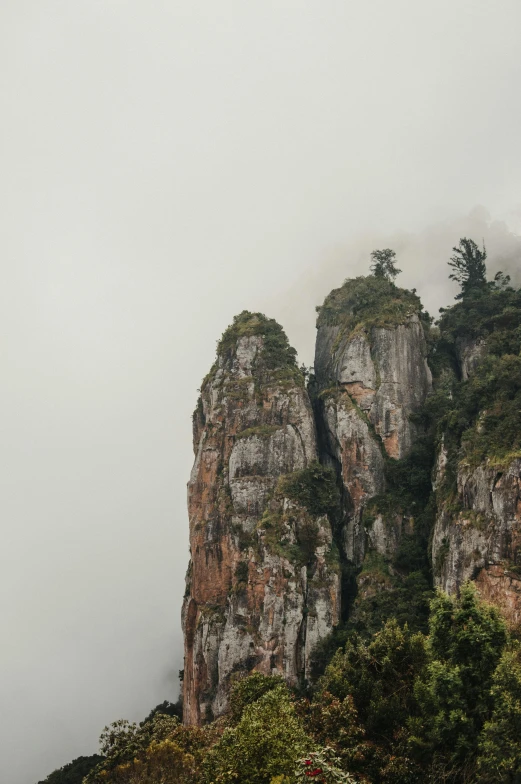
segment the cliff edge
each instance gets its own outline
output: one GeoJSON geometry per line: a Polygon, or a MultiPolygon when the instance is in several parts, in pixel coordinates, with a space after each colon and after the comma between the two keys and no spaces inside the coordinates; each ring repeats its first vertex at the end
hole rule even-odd
{"type": "Polygon", "coordinates": [[[202,385],[201,394],[194,416],[194,463],[188,487],[191,556],[183,609],[183,628],[185,637],[184,722],[196,725],[225,712],[231,680],[242,673],[257,670],[266,674],[282,674],[291,685],[308,674],[310,650],[339,622],[339,563],[328,514],[335,506],[335,477],[318,465],[315,425],[303,374],[296,365],[295,354],[279,324],[261,314],[245,312],[236,317],[219,342],[216,361],[202,385]]]}

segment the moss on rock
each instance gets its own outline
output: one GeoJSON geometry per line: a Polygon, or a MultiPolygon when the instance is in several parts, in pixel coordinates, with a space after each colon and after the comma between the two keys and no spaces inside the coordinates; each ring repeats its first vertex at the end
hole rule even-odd
{"type": "Polygon", "coordinates": [[[347,279],[341,287],[332,291],[326,298],[322,306],[318,307],[317,327],[328,325],[342,327],[342,334],[348,334],[359,328],[390,327],[405,323],[412,314],[421,314],[428,320],[428,315],[422,312],[422,305],[419,297],[411,291],[400,288],[387,279],[373,276],[362,276],[352,279],[347,279]]]}

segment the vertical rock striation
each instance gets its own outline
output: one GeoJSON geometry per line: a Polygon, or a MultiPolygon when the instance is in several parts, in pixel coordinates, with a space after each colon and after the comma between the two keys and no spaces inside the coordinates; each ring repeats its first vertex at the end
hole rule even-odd
{"type": "Polygon", "coordinates": [[[185,644],[183,693],[185,723],[199,724],[225,712],[232,680],[252,670],[283,676],[290,685],[309,679],[313,648],[343,619],[375,627],[390,614],[421,624],[427,618],[424,598],[431,585],[427,553],[430,534],[435,584],[452,593],[467,579],[473,579],[482,595],[502,608],[513,625],[521,624],[521,292],[489,288],[445,311],[433,355],[437,391],[423,407],[433,388],[424,329],[429,322],[417,295],[375,275],[348,280],[332,292],[319,309],[312,405],[293,350],[280,326],[263,315],[242,312],[221,338],[214,366],[204,381],[193,421],[195,461],[188,487],[191,556],[182,615],[185,644]],[[423,410],[429,436],[422,439],[416,416],[423,410]],[[435,502],[431,490],[432,464],[435,502]]]}
{"type": "Polygon", "coordinates": [[[194,417],[194,442],[195,460],[188,487],[191,555],[182,617],[185,640],[185,662],[183,686],[185,723],[198,724],[225,711],[230,682],[237,674],[255,669],[267,674],[278,673],[294,684],[308,674],[310,651],[317,641],[330,632],[339,619],[339,566],[327,511],[334,502],[334,480],[318,466],[315,426],[304,379],[295,362],[295,355],[278,323],[261,315],[244,311],[224,334],[218,346],[217,359],[205,381],[194,417]]]}
{"type": "MultiPolygon", "coordinates": [[[[517,458],[502,467],[488,463],[474,467],[460,463],[457,470],[457,498],[440,499],[433,537],[432,548],[435,583],[448,593],[453,593],[467,580],[473,579],[483,597],[501,608],[512,625],[518,626],[521,621],[521,459],[517,458]]],[[[438,474],[436,483],[442,486],[442,476],[438,474]]]]}
{"type": "MultiPolygon", "coordinates": [[[[385,491],[385,457],[400,459],[409,453],[418,432],[410,417],[419,411],[431,389],[431,375],[426,359],[427,350],[421,318],[421,303],[413,293],[398,288],[388,281],[372,277],[346,281],[342,287],[331,292],[319,310],[315,362],[317,423],[320,435],[322,461],[335,466],[342,481],[344,504],[343,548],[347,560],[357,566],[362,563],[369,539],[362,523],[362,513],[368,500],[385,491]]],[[[388,554],[399,538],[395,519],[389,521],[389,530],[385,531],[385,521],[379,517],[378,524],[371,533],[375,548],[388,554]]]]}
{"type": "MultiPolygon", "coordinates": [[[[499,437],[480,458],[470,447],[487,428],[487,413],[496,422],[507,416],[508,398],[503,404],[498,400],[485,408],[485,399],[478,395],[481,410],[474,422],[467,422],[466,438],[448,446],[444,437],[439,447],[434,480],[434,486],[437,496],[437,513],[432,540],[432,559],[435,585],[450,593],[456,592],[465,580],[473,580],[482,597],[501,608],[510,624],[517,627],[521,624],[521,459],[518,454],[501,454],[504,440],[517,437],[504,428],[499,437]]],[[[487,344],[482,336],[469,337],[465,335],[455,340],[455,355],[458,374],[465,387],[484,370],[480,366],[487,356],[487,344]]],[[[487,374],[496,385],[498,372],[489,368],[487,374]]],[[[516,391],[515,379],[509,379],[508,384],[516,391]]],[[[513,355],[509,361],[518,359],[513,355]]],[[[484,386],[482,396],[487,391],[484,386]]]]}

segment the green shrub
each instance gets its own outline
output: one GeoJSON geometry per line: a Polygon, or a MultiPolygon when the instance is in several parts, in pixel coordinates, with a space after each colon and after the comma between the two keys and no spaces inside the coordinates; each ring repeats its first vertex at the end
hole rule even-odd
{"type": "Polygon", "coordinates": [[[236,436],[237,439],[241,439],[248,438],[254,436],[265,439],[269,438],[276,432],[281,429],[279,426],[274,426],[265,424],[248,428],[238,433],[236,436]]]}
{"type": "MultiPolygon", "coordinates": [[[[311,566],[315,558],[315,551],[319,541],[320,525],[319,516],[329,515],[329,524],[333,526],[340,508],[340,494],[333,469],[325,468],[315,461],[304,469],[280,477],[272,499],[259,523],[259,528],[264,531],[262,541],[271,551],[298,566],[311,566]],[[284,499],[290,500],[296,507],[285,507],[284,499]]],[[[325,555],[328,565],[335,570],[340,567],[338,547],[332,542],[325,555]]]]}
{"type": "Polygon", "coordinates": [[[506,464],[513,458],[521,455],[521,291],[489,285],[482,289],[474,290],[459,303],[443,312],[440,322],[440,337],[436,350],[436,370],[441,383],[437,383],[436,393],[426,402],[426,413],[439,442],[442,437],[449,456],[444,482],[439,495],[446,499],[456,492],[457,464],[462,460],[474,467],[487,459],[498,465],[506,464]],[[465,382],[457,382],[455,374],[443,376],[442,368],[452,367],[457,371],[458,341],[462,339],[485,342],[485,351],[478,370],[465,382]]]}
{"type": "Polygon", "coordinates": [[[297,717],[294,704],[286,687],[279,684],[265,693],[253,702],[243,708],[240,720],[235,726],[226,728],[221,738],[210,751],[204,762],[204,775],[203,779],[206,784],[235,784],[240,781],[249,784],[266,784],[276,777],[287,776],[292,784],[297,761],[314,747],[313,741],[306,735],[301,720],[297,717]]]}
{"type": "Polygon", "coordinates": [[[273,319],[267,318],[264,314],[242,311],[239,315],[235,316],[232,324],[226,329],[217,345],[217,353],[223,357],[235,351],[238,339],[245,336],[262,336],[263,340],[262,361],[266,368],[273,369],[288,366],[297,368],[295,349],[291,347],[282,327],[273,319]]]}
{"type": "Polygon", "coordinates": [[[44,781],[39,782],[39,784],[82,784],[84,777],[104,759],[98,755],[92,755],[90,756],[81,756],[69,763],[51,773],[44,781]]]}
{"type": "Polygon", "coordinates": [[[447,346],[455,346],[457,338],[485,339],[489,345],[489,338],[493,336],[492,345],[494,354],[513,353],[518,354],[521,349],[521,291],[512,288],[502,289],[489,285],[487,288],[472,292],[462,301],[443,311],[439,323],[441,341],[447,346]]]}
{"type": "Polygon", "coordinates": [[[427,660],[426,642],[423,634],[412,634],[406,627],[401,629],[394,620],[389,622],[367,642],[354,635],[333,657],[318,685],[315,702],[324,704],[325,714],[322,725],[333,707],[331,697],[343,703],[350,698],[355,712],[350,719],[338,711],[338,723],[330,726],[328,740],[342,757],[349,761],[349,770],[368,776],[369,781],[414,781],[415,779],[385,777],[384,772],[393,759],[402,758],[402,768],[414,768],[404,749],[403,729],[409,716],[416,708],[414,685],[417,678],[424,670],[427,660]],[[358,723],[362,731],[355,731],[358,723]]]}
{"type": "Polygon", "coordinates": [[[432,602],[428,640],[429,662],[424,674],[418,680],[415,686],[415,695],[419,708],[416,717],[410,716],[411,747],[419,761],[432,760],[436,765],[462,772],[475,757],[480,733],[492,707],[491,689],[494,673],[508,639],[505,623],[497,610],[480,601],[473,584],[466,584],[461,589],[460,597],[450,597],[440,591],[432,602]]]}
{"type": "Polygon", "coordinates": [[[427,576],[422,571],[414,571],[402,576],[387,576],[388,583],[385,590],[379,590],[364,598],[359,596],[355,599],[348,624],[348,628],[358,632],[363,639],[367,639],[379,631],[384,623],[391,619],[395,619],[400,626],[407,625],[412,632],[425,632],[428,626],[429,608],[429,603],[432,597],[432,586],[427,576]]]}
{"type": "MultiPolygon", "coordinates": [[[[296,361],[296,350],[291,346],[283,329],[274,319],[267,318],[264,314],[245,311],[234,317],[233,322],[224,332],[217,344],[217,355],[226,360],[231,360],[235,353],[238,341],[241,337],[256,336],[262,337],[262,349],[254,359],[251,378],[235,380],[225,395],[232,400],[244,400],[247,394],[246,385],[254,381],[257,394],[262,386],[272,383],[279,386],[296,385],[301,387],[305,386],[305,378],[296,361]]],[[[219,361],[216,361],[201,384],[201,392],[204,390],[217,371],[219,361]]]]}
{"type": "Polygon", "coordinates": [[[271,503],[270,508],[265,511],[258,526],[265,531],[261,541],[270,551],[297,566],[308,565],[310,560],[314,555],[314,548],[313,543],[317,541],[318,529],[316,519],[305,519],[306,513],[302,510],[283,510],[283,497],[276,497],[271,503]],[[299,537],[299,532],[305,531],[302,543],[299,537]],[[294,535],[297,541],[292,541],[294,535]]]}
{"type": "Polygon", "coordinates": [[[330,515],[334,517],[339,512],[340,504],[340,497],[335,473],[331,468],[325,467],[315,461],[306,468],[281,477],[278,484],[278,492],[304,508],[312,515],[330,515]]]}
{"type": "Polygon", "coordinates": [[[257,672],[253,672],[252,674],[235,682],[232,687],[230,693],[230,715],[231,721],[236,725],[242,717],[245,708],[258,700],[269,691],[284,685],[284,681],[282,677],[278,676],[267,676],[257,672]]]}
{"type": "Polygon", "coordinates": [[[521,649],[516,645],[509,649],[505,650],[493,677],[491,692],[493,707],[491,717],[485,724],[479,740],[479,756],[477,765],[479,781],[501,784],[512,782],[516,784],[521,781],[521,649]]]}
{"type": "MultiPolygon", "coordinates": [[[[343,334],[348,334],[358,326],[362,326],[368,329],[375,327],[391,327],[403,323],[414,313],[420,314],[422,310],[421,301],[415,293],[398,287],[388,279],[371,276],[346,279],[342,287],[333,290],[326,298],[322,306],[318,307],[317,327],[328,325],[341,325],[343,334]]],[[[423,314],[428,322],[428,314],[423,314]]]]}

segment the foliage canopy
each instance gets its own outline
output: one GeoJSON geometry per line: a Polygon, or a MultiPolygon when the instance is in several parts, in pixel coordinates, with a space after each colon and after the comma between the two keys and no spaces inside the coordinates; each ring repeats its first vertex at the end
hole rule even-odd
{"type": "Polygon", "coordinates": [[[371,257],[372,262],[370,266],[370,269],[373,275],[378,278],[384,278],[392,282],[401,271],[395,265],[396,252],[391,249],[387,248],[382,250],[372,250],[371,257]]]}
{"type": "Polygon", "coordinates": [[[453,254],[448,263],[450,267],[454,270],[448,277],[461,285],[461,292],[457,295],[457,299],[461,299],[472,290],[486,287],[486,266],[485,261],[487,257],[485,246],[480,250],[476,243],[472,239],[462,238],[459,243],[459,247],[453,247],[453,254]]]}

